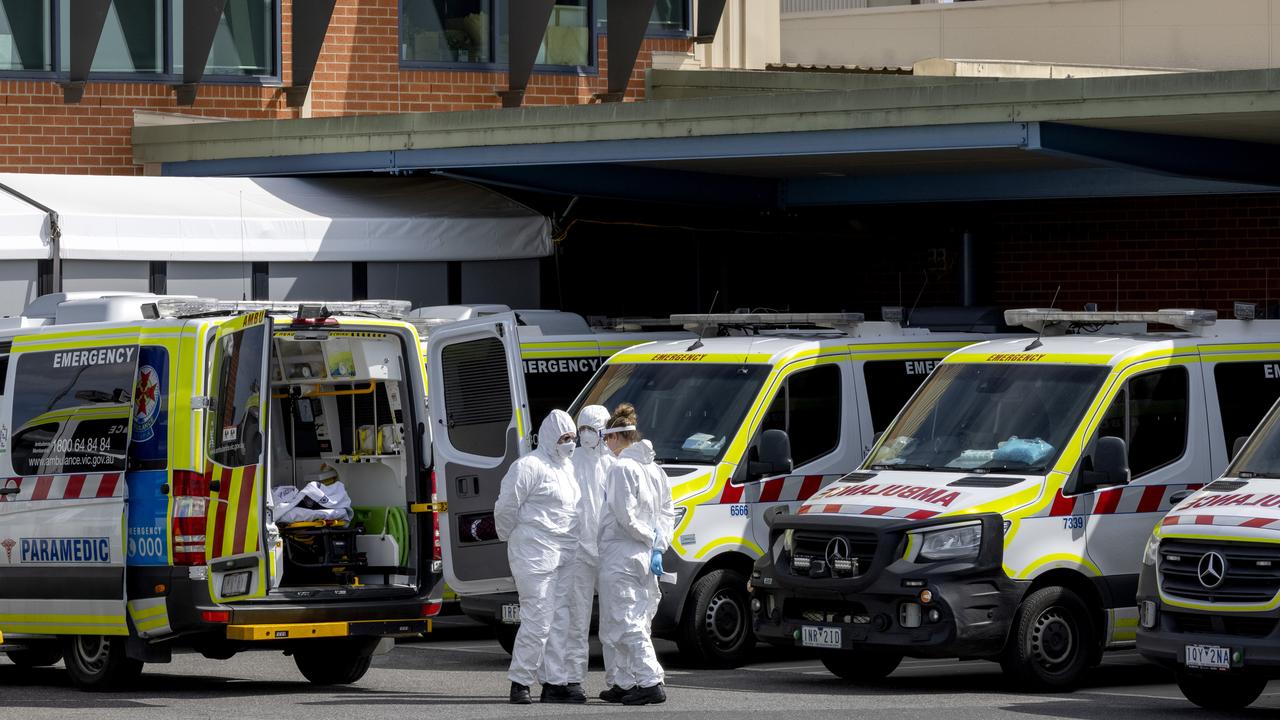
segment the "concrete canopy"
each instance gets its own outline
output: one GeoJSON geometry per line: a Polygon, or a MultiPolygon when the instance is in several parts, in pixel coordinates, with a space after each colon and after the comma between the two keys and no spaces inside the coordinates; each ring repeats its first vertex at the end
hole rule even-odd
{"type": "MultiPolygon", "coordinates": [[[[784,207],[949,200],[1261,192],[1280,189],[1280,70],[1241,71],[1054,80],[985,80],[884,76],[811,82],[798,73],[720,73],[694,70],[701,84],[737,85],[739,95],[681,93],[681,99],[622,104],[141,127],[134,129],[135,161],[158,165],[168,175],[257,175],[421,171],[542,192],[680,203],[784,207]]],[[[675,75],[650,71],[650,86],[677,81],[675,75]]]]}

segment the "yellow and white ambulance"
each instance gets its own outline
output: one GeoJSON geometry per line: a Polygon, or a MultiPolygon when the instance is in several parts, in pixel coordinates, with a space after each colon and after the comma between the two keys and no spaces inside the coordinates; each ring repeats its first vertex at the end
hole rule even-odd
{"type": "MultiPolygon", "coordinates": [[[[678,521],[672,546],[663,563],[676,582],[662,584],[663,596],[654,632],[677,640],[689,661],[715,665],[739,664],[755,642],[745,585],[753,563],[768,545],[764,514],[776,507],[794,507],[859,464],[873,440],[943,356],[986,336],[962,333],[933,334],[893,322],[866,322],[860,314],[729,314],[671,318],[699,336],[630,347],[609,357],[569,410],[574,413],[587,403],[613,407],[626,401],[637,408],[643,435],[651,441],[673,486],[678,521]]],[[[428,339],[434,450],[439,491],[449,510],[441,518],[441,543],[445,550],[445,575],[470,611],[496,621],[518,622],[518,606],[508,593],[513,589],[504,546],[493,531],[493,507],[506,466],[516,457],[530,419],[519,414],[527,373],[519,372],[521,357],[509,327],[481,319],[434,329],[428,339]],[[451,369],[470,353],[492,358],[483,376],[451,369]]]]}
{"type": "Polygon", "coordinates": [[[134,294],[65,293],[40,297],[19,317],[0,320],[0,627],[7,656],[21,666],[49,665],[63,659],[74,682],[84,689],[111,690],[137,676],[144,662],[167,662],[173,648],[193,648],[211,658],[226,659],[243,650],[270,649],[292,654],[302,674],[316,684],[349,683],[362,677],[374,652],[389,649],[390,638],[429,630],[431,576],[428,551],[432,507],[425,461],[424,381],[418,335],[401,317],[408,304],[380,301],[319,305],[221,302],[199,298],[134,294]]]}
{"type": "Polygon", "coordinates": [[[1107,648],[1133,647],[1137,626],[1135,598],[1144,545],[1163,513],[1225,468],[1234,439],[1249,432],[1280,393],[1274,367],[1280,321],[1217,320],[1213,311],[1169,310],[1147,313],[1070,312],[1032,309],[1007,311],[1007,321],[1041,333],[1041,337],[988,341],[962,349],[944,359],[886,431],[860,469],[814,495],[793,514],[775,516],[752,578],[756,633],[770,642],[822,649],[827,669],[850,680],[869,682],[891,673],[904,656],[998,659],[1023,688],[1070,688],[1107,648]]]}
{"type": "MultiPolygon", "coordinates": [[[[1195,704],[1211,710],[1239,710],[1256,701],[1270,680],[1280,677],[1280,518],[1280,404],[1269,413],[1221,477],[1184,499],[1158,524],[1145,549],[1137,594],[1139,617],[1137,649],[1145,657],[1174,669],[1181,691],[1195,704]]],[[[1280,377],[1280,346],[1274,345],[1263,362],[1252,364],[1250,374],[1272,380],[1280,377]]]]}

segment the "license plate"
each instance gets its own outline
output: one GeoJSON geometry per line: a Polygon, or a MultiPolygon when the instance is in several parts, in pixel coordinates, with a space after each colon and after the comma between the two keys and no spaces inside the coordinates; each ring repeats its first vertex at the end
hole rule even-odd
{"type": "Polygon", "coordinates": [[[233,597],[247,594],[250,579],[253,574],[249,571],[226,574],[222,579],[221,588],[221,595],[224,597],[233,597]]]}
{"type": "Polygon", "coordinates": [[[1226,647],[1205,645],[1186,645],[1185,650],[1185,664],[1187,668],[1218,670],[1230,670],[1232,650],[1226,647]]]}
{"type": "Polygon", "coordinates": [[[802,626],[801,646],[810,647],[836,649],[841,649],[842,633],[842,628],[810,626],[802,626]]]}
{"type": "Polygon", "coordinates": [[[520,608],[519,604],[506,604],[502,606],[502,622],[508,624],[520,624],[520,608]]]}

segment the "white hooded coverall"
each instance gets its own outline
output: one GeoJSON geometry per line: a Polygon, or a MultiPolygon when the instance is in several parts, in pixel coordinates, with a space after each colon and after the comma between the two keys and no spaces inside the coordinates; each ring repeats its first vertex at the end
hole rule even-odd
{"type": "MultiPolygon", "coordinates": [[[[585,680],[589,656],[588,636],[599,565],[599,555],[597,537],[605,493],[605,485],[608,471],[616,461],[600,435],[596,445],[580,444],[572,459],[575,478],[582,493],[577,512],[580,525],[579,541],[575,556],[562,576],[569,586],[563,602],[556,607],[546,648],[542,677],[544,682],[556,685],[581,683],[585,680]]],[[[578,415],[578,429],[590,427],[602,432],[611,414],[603,406],[591,405],[583,408],[578,415]]]]}
{"type": "Polygon", "coordinates": [[[599,636],[606,653],[606,683],[626,689],[653,686],[664,681],[664,672],[657,660],[650,635],[652,621],[657,612],[660,595],[658,579],[649,569],[652,549],[665,551],[670,543],[674,514],[671,492],[665,473],[654,461],[655,454],[649,442],[643,440],[624,449],[608,475],[605,507],[602,514],[599,540],[600,560],[599,590],[601,607],[599,636]]]}
{"type": "Polygon", "coordinates": [[[519,596],[521,624],[515,640],[508,678],[513,682],[528,686],[535,682],[541,666],[555,607],[564,601],[559,597],[569,590],[569,583],[562,578],[573,556],[578,540],[577,510],[580,493],[570,459],[561,457],[555,451],[558,439],[566,433],[577,433],[572,418],[562,410],[553,410],[539,427],[539,448],[514,462],[504,477],[495,507],[495,523],[499,538],[506,541],[509,563],[519,596]]]}

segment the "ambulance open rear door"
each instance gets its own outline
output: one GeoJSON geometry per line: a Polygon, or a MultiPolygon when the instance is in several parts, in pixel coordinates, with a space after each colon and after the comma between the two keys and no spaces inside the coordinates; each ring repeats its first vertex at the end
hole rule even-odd
{"type": "Polygon", "coordinates": [[[514,591],[505,544],[497,539],[493,512],[504,474],[513,461],[529,448],[530,425],[515,314],[507,313],[435,327],[428,338],[429,400],[437,495],[448,507],[439,520],[445,577],[450,587],[462,596],[514,591]]]}
{"type": "Polygon", "coordinates": [[[266,516],[268,404],[271,389],[268,367],[272,321],[262,310],[233,318],[219,327],[213,346],[205,423],[205,463],[210,489],[206,543],[210,594],[215,603],[265,597],[270,581],[267,565],[266,516]]]}

